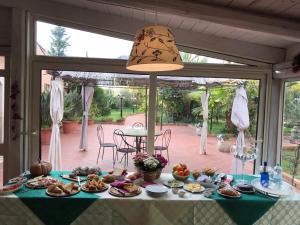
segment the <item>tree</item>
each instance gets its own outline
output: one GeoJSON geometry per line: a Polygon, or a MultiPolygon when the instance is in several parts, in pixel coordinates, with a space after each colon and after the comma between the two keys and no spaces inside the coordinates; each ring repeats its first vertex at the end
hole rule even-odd
{"type": "Polygon", "coordinates": [[[207,63],[207,59],[206,57],[193,54],[184,52],[180,52],[181,57],[183,62],[192,63],[207,63]]]}
{"type": "Polygon", "coordinates": [[[70,37],[66,34],[65,28],[60,26],[55,26],[51,31],[51,40],[50,49],[47,53],[51,56],[65,56],[65,52],[68,46],[70,46],[70,44],[68,42],[70,37]]]}

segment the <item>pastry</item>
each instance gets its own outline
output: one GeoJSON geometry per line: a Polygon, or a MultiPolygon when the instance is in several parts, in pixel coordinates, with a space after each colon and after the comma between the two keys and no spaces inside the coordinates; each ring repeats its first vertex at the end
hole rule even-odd
{"type": "Polygon", "coordinates": [[[239,190],[244,191],[248,191],[246,192],[253,191],[253,186],[249,184],[239,184],[236,186],[239,190]]]}
{"type": "Polygon", "coordinates": [[[221,193],[221,194],[229,196],[235,197],[240,195],[240,193],[232,188],[226,187],[222,188],[218,191],[221,193]]]}
{"type": "Polygon", "coordinates": [[[130,183],[126,183],[125,185],[124,183],[123,189],[129,192],[130,193],[134,193],[138,191],[139,189],[140,188],[136,185],[130,183]]]}

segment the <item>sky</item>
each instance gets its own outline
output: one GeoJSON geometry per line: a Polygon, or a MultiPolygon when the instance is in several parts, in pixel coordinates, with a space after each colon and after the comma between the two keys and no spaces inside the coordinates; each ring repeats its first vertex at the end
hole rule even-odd
{"type": "MultiPolygon", "coordinates": [[[[67,49],[65,53],[68,56],[79,57],[102,58],[108,58],[115,59],[124,56],[129,56],[133,42],[116,38],[88,32],[69,28],[65,28],[66,34],[70,37],[68,41],[70,45],[67,49]]],[[[45,50],[49,50],[51,41],[51,30],[56,26],[51,24],[43,22],[37,22],[37,41],[45,50]]],[[[222,64],[225,62],[223,60],[217,59],[201,56],[202,57],[207,59],[207,63],[218,63],[222,64]]]]}

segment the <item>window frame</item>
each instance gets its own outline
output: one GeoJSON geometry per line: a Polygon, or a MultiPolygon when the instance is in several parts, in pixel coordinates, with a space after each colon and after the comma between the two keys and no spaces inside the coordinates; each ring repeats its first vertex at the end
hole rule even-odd
{"type": "MultiPolygon", "coordinates": [[[[31,102],[39,102],[41,76],[40,71],[48,68],[60,70],[81,71],[99,72],[132,73],[126,70],[126,60],[93,58],[69,57],[57,57],[41,56],[35,55],[36,49],[35,39],[36,25],[36,21],[46,22],[81,30],[110,36],[127,40],[132,40],[131,36],[89,26],[77,24],[68,21],[50,18],[40,15],[29,15],[29,43],[30,67],[28,75],[29,77],[28,89],[32,92],[27,97],[27,105],[31,102]]],[[[223,55],[225,60],[233,61],[239,63],[254,65],[255,66],[224,64],[185,64],[184,70],[158,73],[150,76],[181,76],[186,77],[190,76],[199,77],[229,78],[238,79],[255,79],[260,80],[258,113],[257,120],[257,140],[264,140],[257,145],[262,150],[258,156],[254,168],[257,173],[262,162],[267,156],[269,122],[268,115],[271,103],[270,101],[272,77],[272,67],[268,64],[226,55],[223,55]]],[[[34,161],[38,156],[40,150],[39,135],[30,136],[26,146],[28,158],[28,164],[34,161]]],[[[26,117],[28,121],[26,125],[27,130],[39,131],[40,121],[33,118],[39,118],[39,107],[35,108],[26,108],[26,117]]],[[[155,107],[156,100],[156,96],[149,96],[149,107],[155,107]]],[[[152,126],[154,130],[155,113],[150,113],[147,121],[153,123],[152,126]]],[[[192,49],[188,48],[192,54],[201,54],[202,50],[192,49]]],[[[156,79],[152,79],[152,84],[149,88],[153,90],[157,88],[156,83],[156,79]]],[[[219,57],[223,54],[214,54],[207,55],[209,57],[219,57]]],[[[181,51],[187,51],[187,48],[182,48],[181,51]]],[[[154,132],[149,128],[149,133],[154,132]]],[[[154,140],[154,137],[149,138],[154,140]]]]}

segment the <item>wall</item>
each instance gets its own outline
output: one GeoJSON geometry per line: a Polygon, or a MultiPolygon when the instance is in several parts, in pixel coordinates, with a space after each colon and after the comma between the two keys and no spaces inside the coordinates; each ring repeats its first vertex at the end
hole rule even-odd
{"type": "Polygon", "coordinates": [[[11,9],[9,8],[4,7],[0,7],[0,47],[3,47],[1,46],[7,47],[11,45],[11,9]]]}

